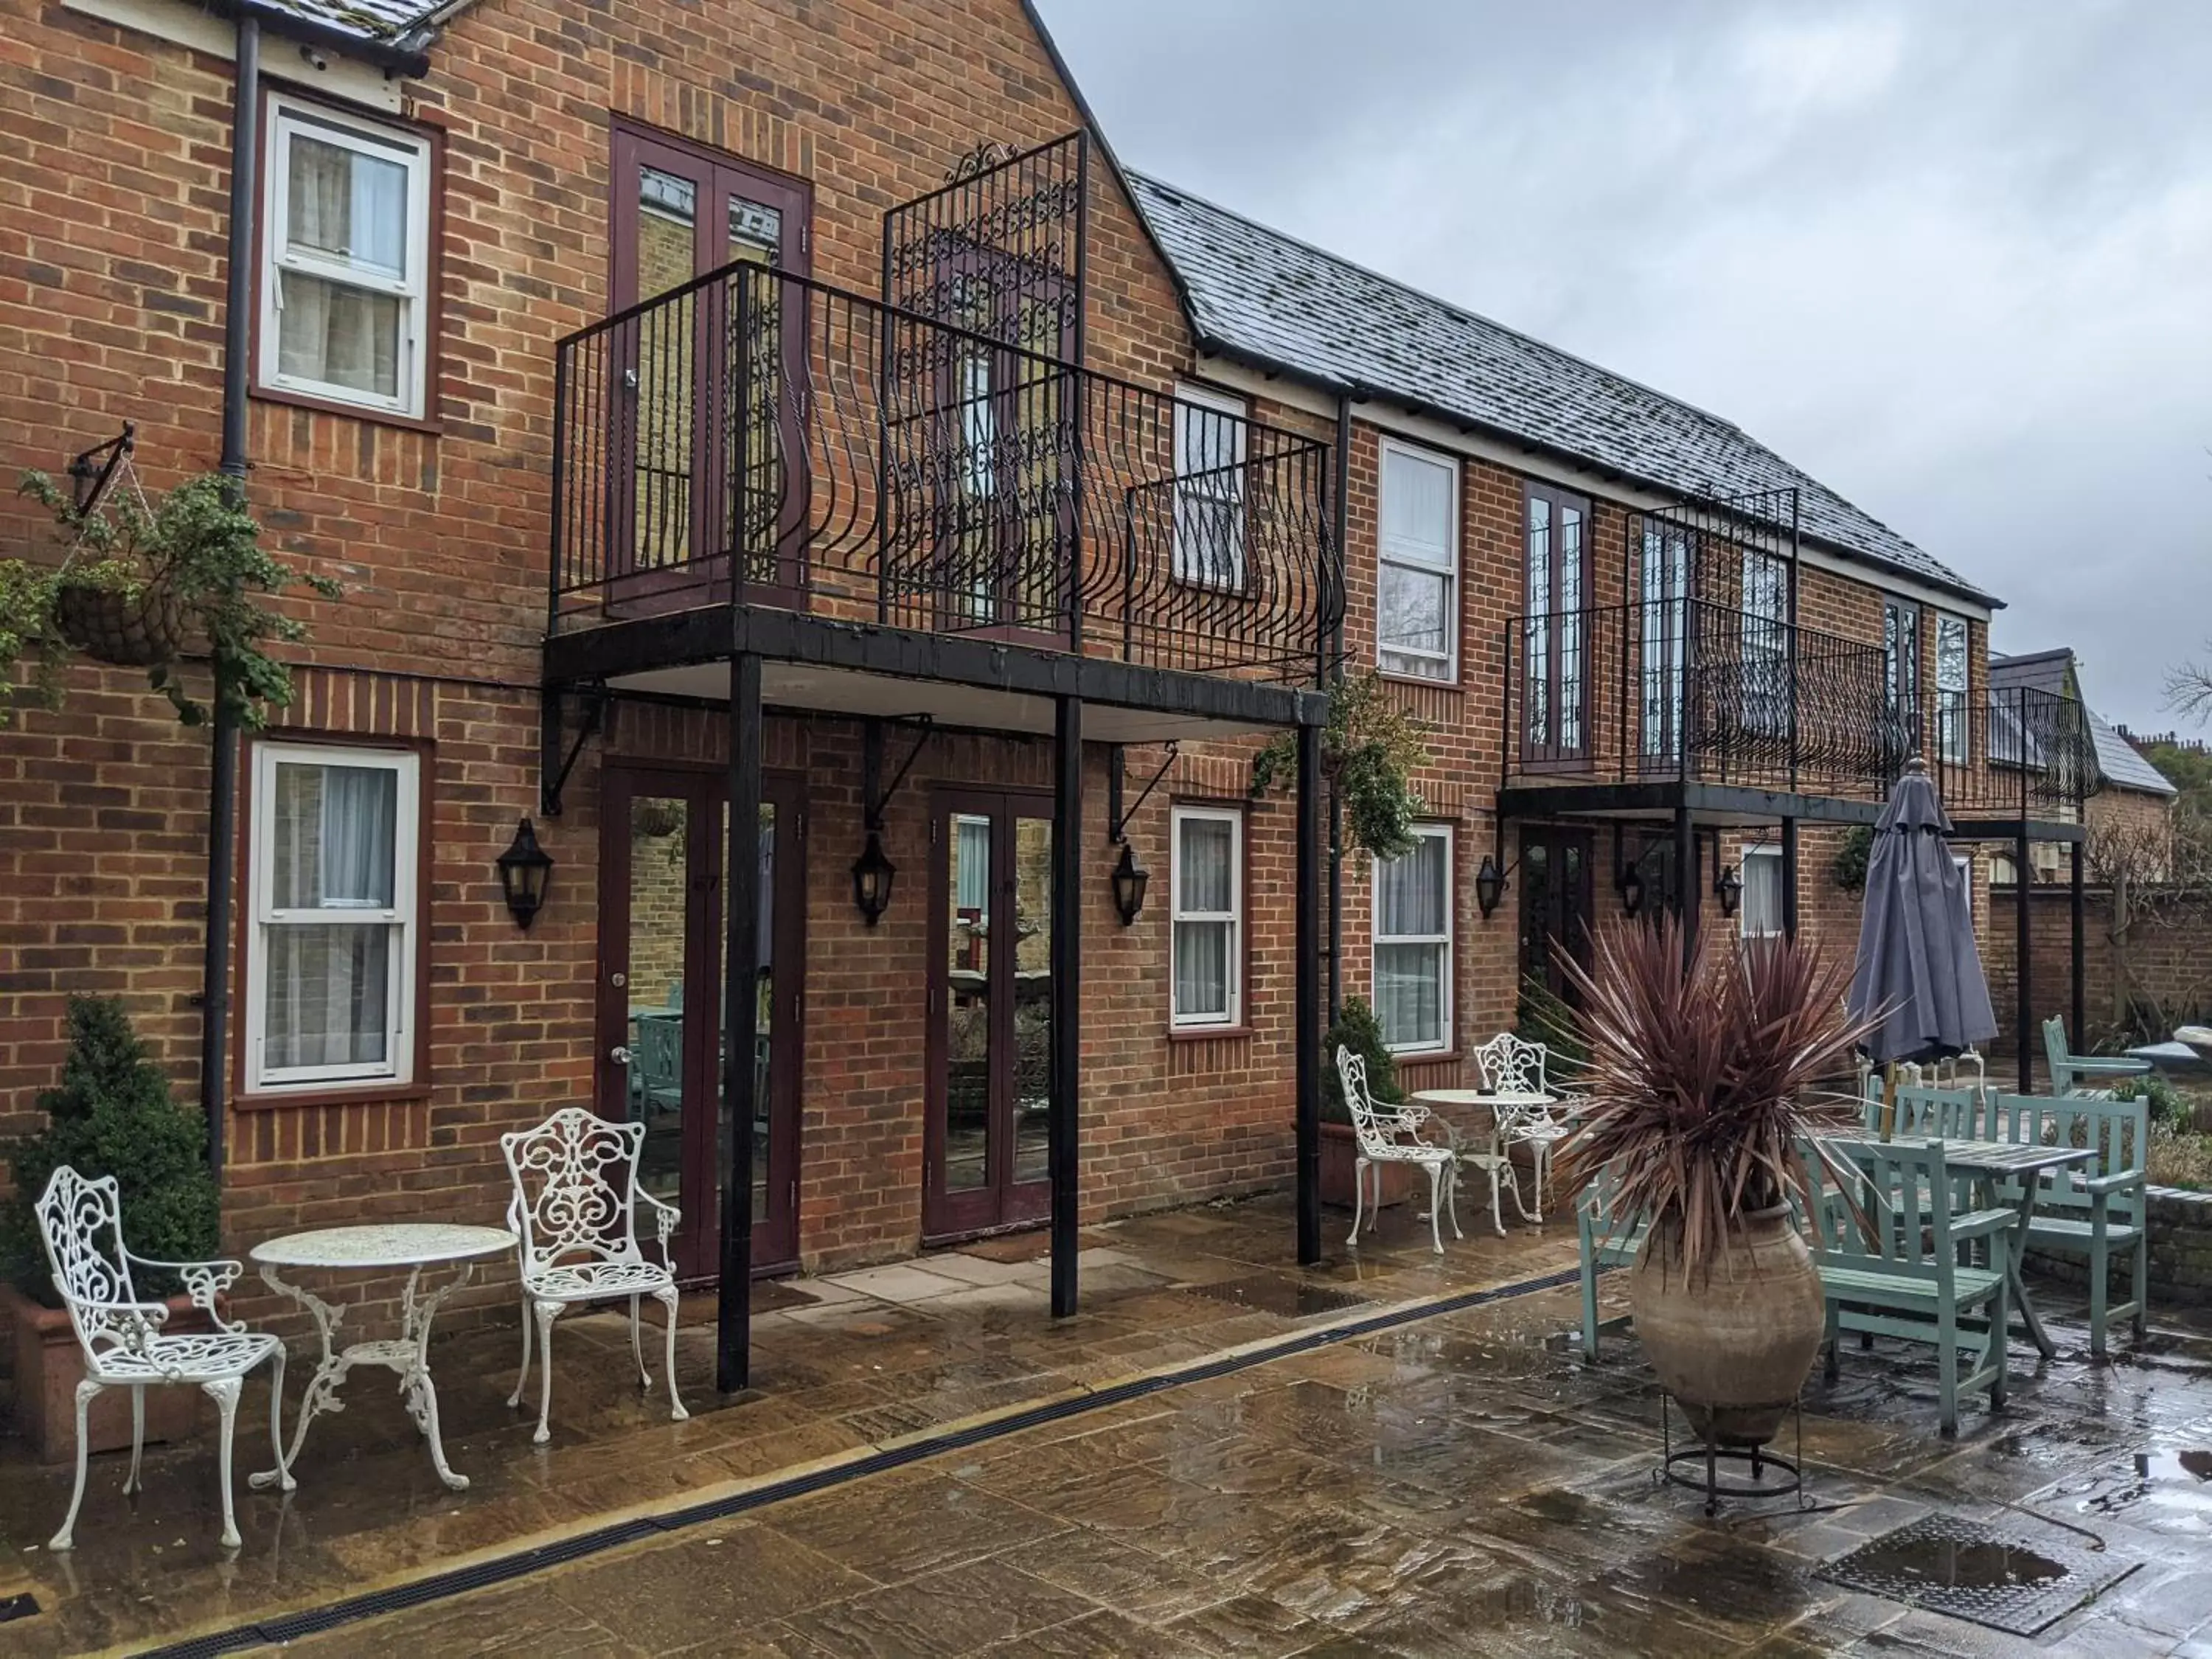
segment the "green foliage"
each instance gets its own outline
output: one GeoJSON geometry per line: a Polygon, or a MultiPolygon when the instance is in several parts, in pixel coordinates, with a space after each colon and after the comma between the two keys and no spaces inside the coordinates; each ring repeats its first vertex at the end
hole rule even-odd
{"type": "Polygon", "coordinates": [[[2154,1074],[2143,1077],[2119,1079],[2112,1091],[2115,1099],[2131,1101],[2142,1096],[2149,1102],[2149,1117],[2154,1125],[2164,1125],[2178,1132],[2186,1132],[2194,1127],[2194,1105],[2189,1097],[2164,1078],[2154,1074]]]}
{"type": "MultiPolygon", "coordinates": [[[[27,1294],[56,1304],[32,1208],[55,1168],[67,1164],[89,1177],[112,1176],[118,1180],[126,1243],[135,1254],[166,1261],[204,1260],[215,1253],[219,1238],[217,1188],[206,1161],[206,1127],[200,1115],[176,1104],[165,1076],[114,999],[72,998],[67,1012],[71,1045],[58,1086],[41,1094],[37,1103],[50,1117],[46,1129],[5,1146],[14,1189],[0,1213],[0,1265],[27,1294]]],[[[170,1294],[174,1284],[143,1282],[136,1287],[145,1298],[170,1294]]]]}
{"type": "Polygon", "coordinates": [[[1525,1041],[1542,1043],[1564,1075],[1577,1073],[1589,1063],[1589,1049],[1577,1024],[1574,1011],[1540,979],[1527,975],[1522,981],[1516,1018],[1516,1034],[1525,1041]]]}
{"type": "Polygon", "coordinates": [[[1844,890],[1856,893],[1864,890],[1872,844],[1873,830],[1868,824],[1855,824],[1846,831],[1833,862],[1832,872],[1837,885],[1844,890]]]}
{"type": "Polygon", "coordinates": [[[1369,1091],[1378,1104],[1395,1104],[1404,1098],[1396,1078],[1395,1061],[1387,1046],[1378,1018],[1366,1000],[1354,994],[1345,999],[1339,1016],[1323,1036],[1322,1113],[1325,1121],[1349,1123],[1350,1118],[1335,1059],[1340,1045],[1366,1059],[1369,1091]]]}
{"type": "MultiPolygon", "coordinates": [[[[1322,740],[1321,768],[1328,785],[1343,804],[1346,834],[1351,844],[1385,860],[1402,856],[1414,847],[1413,824],[1422,804],[1410,781],[1413,772],[1430,763],[1422,724],[1392,701],[1378,673],[1349,677],[1331,690],[1328,720],[1322,740]]],[[[1253,759],[1249,793],[1255,799],[1295,782],[1296,733],[1283,732],[1271,741],[1253,759]]]]}
{"type": "MultiPolygon", "coordinates": [[[[287,706],[293,696],[289,671],[264,649],[270,642],[295,642],[307,636],[304,624],[262,602],[258,594],[276,595],[296,580],[327,599],[342,596],[339,585],[320,575],[292,571],[259,545],[258,526],[222,475],[204,474],[174,488],[150,509],[131,491],[116,490],[89,514],[78,512],[70,496],[42,472],[25,473],[18,489],[46,507],[73,548],[65,572],[70,585],[110,589],[135,598],[157,584],[172,594],[191,629],[204,640],[213,673],[215,702],[249,731],[264,726],[265,708],[287,706]]],[[[17,663],[27,653],[36,664],[29,691],[38,701],[54,701],[62,647],[53,614],[62,573],[0,561],[0,718],[4,718],[17,663]]],[[[168,697],[183,724],[197,726],[208,720],[209,708],[186,692],[174,662],[151,668],[149,683],[168,697]]]]}

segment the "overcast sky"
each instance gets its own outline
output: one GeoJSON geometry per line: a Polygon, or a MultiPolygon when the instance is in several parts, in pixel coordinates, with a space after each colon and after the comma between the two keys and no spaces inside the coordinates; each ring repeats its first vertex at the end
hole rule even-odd
{"type": "Polygon", "coordinates": [[[1542,5],[1452,0],[1040,0],[1047,20],[1122,161],[1726,416],[2008,604],[1995,623],[1999,652],[2074,646],[2093,704],[2139,730],[2164,730],[2162,673],[2212,635],[2212,4],[2202,0],[1580,0],[1542,5]]]}

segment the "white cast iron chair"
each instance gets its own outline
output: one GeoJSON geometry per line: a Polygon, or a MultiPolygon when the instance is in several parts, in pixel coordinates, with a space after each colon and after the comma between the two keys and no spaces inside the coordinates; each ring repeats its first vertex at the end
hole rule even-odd
{"type": "Polygon", "coordinates": [[[536,1324],[540,1372],[540,1415],[533,1443],[550,1440],[550,1339],[554,1322],[570,1305],[627,1297],[633,1352],[643,1389],[649,1389],[639,1322],[641,1299],[648,1295],[663,1304],[665,1316],[665,1356],[672,1419],[684,1420],[689,1415],[678,1395],[674,1374],[678,1294],[668,1257],[668,1242],[681,1212],[639,1187],[636,1172],[647,1129],[641,1122],[613,1123],[581,1107],[562,1108],[534,1129],[502,1134],[501,1142],[514,1188],[507,1218],[520,1242],[523,1319],[523,1365],[508,1406],[519,1406],[531,1367],[532,1324],[536,1324]],[[653,1210],[660,1263],[647,1260],[635,1232],[639,1201],[653,1210]]]}
{"type": "Polygon", "coordinates": [[[53,1551],[69,1551],[87,1481],[89,1404],[106,1388],[131,1389],[134,1446],[124,1492],[141,1491],[146,1386],[197,1386],[216,1401],[221,1417],[219,1462],[225,1548],[240,1546],[233,1504],[232,1455],[235,1414],[244,1376],[264,1360],[271,1360],[271,1431],[281,1488],[290,1492],[295,1484],[286,1466],[281,1419],[285,1352],[280,1339],[222,1319],[215,1301],[244,1271],[239,1261],[167,1262],[135,1255],[123,1243],[118,1183],[112,1176],[88,1179],[66,1165],[56,1169],[33,1208],[54,1285],[64,1300],[83,1352],[85,1375],[76,1389],[76,1468],[68,1516],[47,1547],[53,1551]],[[194,1303],[217,1327],[212,1333],[163,1334],[167,1304],[140,1300],[132,1278],[132,1267],[176,1273],[194,1303]]]}
{"type": "Polygon", "coordinates": [[[1556,1093],[1547,1076],[1548,1050],[1543,1043],[1526,1041],[1512,1032],[1501,1032],[1473,1050],[1485,1091],[1522,1097],[1494,1106],[1492,1151],[1506,1163],[1506,1174],[1523,1221],[1542,1224],[1541,1201],[1549,1177],[1553,1148],[1570,1133],[1569,1118],[1578,1103],[1556,1093]],[[1533,1212],[1524,1199],[1510,1161],[1515,1146],[1528,1146],[1535,1202],[1533,1212]]]}
{"type": "Polygon", "coordinates": [[[1433,1116],[1425,1108],[1409,1103],[1390,1107],[1378,1106],[1369,1091],[1364,1058],[1340,1045],[1336,1054],[1340,1080],[1356,1137],[1355,1212],[1349,1243],[1357,1245],[1369,1172],[1373,1171],[1376,1216],[1381,1210],[1382,1164],[1391,1163],[1411,1164],[1427,1170],[1432,1196],[1428,1214],[1435,1253],[1443,1254],[1438,1219],[1445,1206],[1449,1204],[1455,1237],[1464,1238],[1455,1215],[1455,1152],[1450,1146],[1426,1139],[1423,1131],[1433,1116]]]}

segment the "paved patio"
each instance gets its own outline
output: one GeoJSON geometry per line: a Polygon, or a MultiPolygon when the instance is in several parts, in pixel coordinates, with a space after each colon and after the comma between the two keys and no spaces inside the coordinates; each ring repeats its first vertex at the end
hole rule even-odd
{"type": "Polygon", "coordinates": [[[228,1564],[215,1550],[210,1464],[203,1448],[162,1454],[135,1510],[112,1459],[96,1471],[74,1559],[37,1549],[66,1497],[65,1477],[13,1463],[0,1471],[5,1567],[44,1611],[0,1632],[0,1651],[42,1656],[236,1625],[584,1533],[610,1516],[744,1492],[790,1468],[910,1445],[915,1461],[307,1639],[307,1653],[1052,1655],[2067,1653],[2212,1655],[2212,1322],[2164,1319],[2141,1352],[2094,1368],[2063,1304],[2047,1296],[2063,1357],[2035,1370],[2017,1346],[2014,1403],[2002,1419],[1972,1408],[1955,1443],[1936,1436],[1932,1370],[1912,1348],[1847,1349],[1840,1383],[1808,1393],[1804,1429],[1813,1509],[1735,1504],[1708,1522],[1696,1495],[1653,1483],[1658,1405],[1630,1340],[1587,1370],[1554,1340],[1576,1316],[1571,1288],[1516,1289],[1573,1261],[1565,1226],[1468,1237],[1437,1266],[1408,1214],[1386,1219],[1383,1247],[1310,1274],[1285,1269],[1287,1208],[1266,1200],[1092,1230],[1085,1314],[1057,1327],[1042,1318],[1042,1267],[1005,1248],[800,1286],[761,1323],[760,1391],[725,1404],[709,1389],[710,1328],[686,1329],[679,1369],[697,1418],[673,1425],[624,1384],[628,1339],[617,1319],[566,1332],[552,1447],[532,1448],[529,1419],[504,1407],[514,1354],[497,1334],[458,1337],[441,1355],[454,1461],[477,1484],[459,1497],[437,1486],[396,1401],[364,1389],[345,1416],[318,1425],[289,1503],[255,1493],[240,1504],[246,1547],[228,1564]],[[2087,1550],[2128,1575],[2030,1640],[1830,1584],[1812,1571],[1895,1526],[1936,1512],[1987,1522],[2030,1549],[2087,1550]],[[1395,1306],[1403,1322],[1083,1410],[1036,1427],[939,1443],[946,1425],[1052,1396],[1094,1401],[1118,1379],[1340,1325],[1395,1306]],[[1508,1293],[1452,1312],[1413,1306],[1487,1285],[1508,1293]]]}

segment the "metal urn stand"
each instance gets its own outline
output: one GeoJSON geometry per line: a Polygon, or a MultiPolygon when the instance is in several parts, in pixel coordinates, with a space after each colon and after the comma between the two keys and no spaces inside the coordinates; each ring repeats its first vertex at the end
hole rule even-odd
{"type": "Polygon", "coordinates": [[[1675,1404],[1671,1395],[1662,1391],[1662,1463],[1654,1476],[1676,1486],[1704,1492],[1705,1516],[1715,1516],[1721,1498],[1765,1501],[1796,1496],[1800,1510],[1810,1506],[1803,1493],[1802,1399],[1792,1402],[1793,1455],[1786,1457],[1763,1445],[1729,1444],[1710,1434],[1678,1449],[1673,1445],[1672,1417],[1675,1404]],[[1723,1467],[1746,1471],[1742,1479],[1723,1479],[1723,1467]]]}

